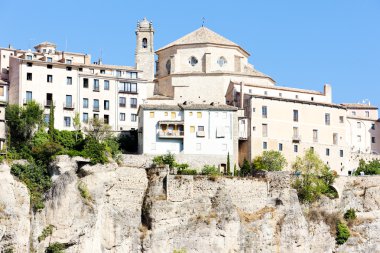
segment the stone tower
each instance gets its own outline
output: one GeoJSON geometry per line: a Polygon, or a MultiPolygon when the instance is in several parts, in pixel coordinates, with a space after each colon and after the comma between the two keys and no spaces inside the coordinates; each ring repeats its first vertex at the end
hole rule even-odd
{"type": "Polygon", "coordinates": [[[136,46],[135,59],[136,69],[144,71],[140,74],[140,78],[146,79],[148,82],[152,82],[154,78],[154,66],[155,60],[153,44],[154,31],[153,27],[152,22],[149,22],[145,17],[143,20],[138,22],[136,32],[136,46]]]}

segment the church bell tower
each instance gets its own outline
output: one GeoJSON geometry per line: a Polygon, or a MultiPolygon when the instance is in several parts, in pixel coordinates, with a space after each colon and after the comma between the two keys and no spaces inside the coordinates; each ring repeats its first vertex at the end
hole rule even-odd
{"type": "Polygon", "coordinates": [[[145,79],[149,82],[152,82],[154,78],[154,67],[155,61],[153,44],[154,32],[152,22],[149,22],[145,17],[143,20],[138,22],[136,32],[136,43],[135,62],[137,70],[142,70],[143,72],[139,74],[141,79],[145,79]]]}

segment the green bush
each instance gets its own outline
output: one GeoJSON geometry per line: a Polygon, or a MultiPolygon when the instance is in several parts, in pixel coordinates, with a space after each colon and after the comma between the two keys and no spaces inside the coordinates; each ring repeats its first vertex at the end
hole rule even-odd
{"type": "Polygon", "coordinates": [[[244,160],[243,165],[240,170],[240,176],[244,177],[247,176],[252,175],[251,165],[249,163],[245,158],[244,160]]]}
{"type": "Polygon", "coordinates": [[[287,162],[284,156],[278,151],[264,151],[262,155],[255,158],[252,163],[255,170],[268,171],[280,171],[285,167],[287,166],[287,162]]]}
{"type": "Polygon", "coordinates": [[[78,189],[82,198],[85,200],[87,204],[93,201],[92,197],[89,191],[87,186],[84,182],[80,181],[78,184],[78,189]]]}
{"type": "Polygon", "coordinates": [[[45,253],[64,253],[65,248],[66,248],[64,244],[56,242],[51,244],[46,248],[45,253]]]}
{"type": "Polygon", "coordinates": [[[164,154],[166,155],[155,156],[153,159],[153,164],[160,166],[167,165],[169,165],[170,168],[172,168],[176,166],[175,157],[175,155],[169,152],[170,153],[164,154]]]}
{"type": "Polygon", "coordinates": [[[100,143],[95,139],[90,137],[86,139],[86,140],[83,151],[82,150],[82,155],[87,158],[90,158],[90,163],[92,164],[96,164],[98,163],[103,164],[108,162],[108,159],[106,155],[106,144],[104,143],[100,143]]]}
{"type": "Polygon", "coordinates": [[[204,175],[216,176],[220,175],[219,169],[215,166],[207,165],[205,165],[202,170],[201,174],[204,175]]]}
{"type": "Polygon", "coordinates": [[[193,169],[184,169],[182,170],[178,170],[177,174],[182,175],[197,175],[197,170],[193,169]]]}
{"type": "Polygon", "coordinates": [[[378,160],[373,160],[369,162],[365,162],[365,161],[361,159],[359,163],[359,167],[357,169],[354,173],[354,175],[360,175],[361,172],[364,172],[365,175],[380,175],[380,161],[378,160]]]}
{"type": "Polygon", "coordinates": [[[38,242],[40,242],[46,239],[47,237],[52,235],[54,227],[53,225],[49,224],[48,226],[44,228],[41,234],[38,238],[38,242]]]}
{"type": "Polygon", "coordinates": [[[33,164],[24,165],[16,164],[12,165],[11,169],[11,173],[15,176],[19,178],[25,184],[29,190],[32,209],[36,211],[44,208],[43,198],[43,194],[50,188],[52,183],[47,171],[46,167],[42,165],[38,165],[33,163],[33,164]]]}
{"type": "Polygon", "coordinates": [[[55,155],[62,151],[62,149],[63,149],[61,145],[57,143],[52,141],[49,141],[37,146],[34,146],[32,149],[32,154],[36,161],[37,160],[44,162],[42,163],[48,164],[55,155]]]}
{"type": "Polygon", "coordinates": [[[70,131],[64,130],[60,131],[55,129],[54,132],[54,140],[64,147],[64,148],[69,150],[76,149],[80,146],[83,141],[83,136],[81,132],[78,133],[77,131],[70,131]]]}
{"type": "Polygon", "coordinates": [[[350,236],[350,232],[348,226],[344,223],[340,221],[338,221],[336,227],[336,243],[340,245],[344,244],[348,239],[350,236]]]}
{"type": "Polygon", "coordinates": [[[356,217],[356,213],[355,210],[351,208],[352,209],[349,209],[345,212],[344,217],[345,220],[347,221],[351,221],[355,220],[357,216],[356,217]]]}
{"type": "Polygon", "coordinates": [[[112,158],[116,158],[119,153],[120,155],[120,147],[117,138],[108,138],[110,139],[106,139],[104,142],[106,146],[106,150],[112,155],[112,158]]]}

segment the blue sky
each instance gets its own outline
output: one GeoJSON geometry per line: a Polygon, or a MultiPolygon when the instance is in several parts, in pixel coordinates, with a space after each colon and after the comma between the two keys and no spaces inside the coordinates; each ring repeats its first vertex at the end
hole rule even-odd
{"type": "Polygon", "coordinates": [[[248,1],[210,1],[202,0],[183,1],[161,0],[117,1],[113,0],[105,1],[94,0],[90,1],[45,1],[39,0],[33,1],[3,0],[1,4],[0,46],[5,47],[11,44],[16,48],[25,49],[45,40],[55,42],[60,50],[90,53],[95,61],[103,51],[103,63],[123,65],[134,65],[135,31],[137,21],[145,17],[153,21],[155,29],[155,50],[200,27],[202,23],[202,17],[206,18],[205,25],[216,32],[237,43],[251,53],[250,62],[259,70],[273,77],[279,85],[318,90],[323,90],[323,83],[330,83],[333,87],[334,102],[358,102],[367,98],[374,104],[380,106],[380,82],[377,76],[380,72],[380,0],[367,0],[355,1],[351,0],[285,1],[276,0],[248,1]]]}

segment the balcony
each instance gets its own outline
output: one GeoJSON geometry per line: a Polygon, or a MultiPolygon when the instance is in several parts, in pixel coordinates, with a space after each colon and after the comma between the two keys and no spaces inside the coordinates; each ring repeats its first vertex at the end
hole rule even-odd
{"type": "Polygon", "coordinates": [[[99,112],[99,107],[93,107],[93,111],[95,112],[99,112]]]}
{"type": "Polygon", "coordinates": [[[292,139],[293,143],[300,143],[302,138],[301,137],[300,135],[293,135],[292,139]]]}
{"type": "Polygon", "coordinates": [[[66,110],[74,110],[74,104],[72,103],[64,103],[63,105],[63,109],[66,110]]]}
{"type": "Polygon", "coordinates": [[[167,138],[174,139],[183,138],[184,136],[184,125],[183,127],[184,122],[182,121],[159,121],[158,123],[159,127],[158,136],[160,138],[167,138]]]}

